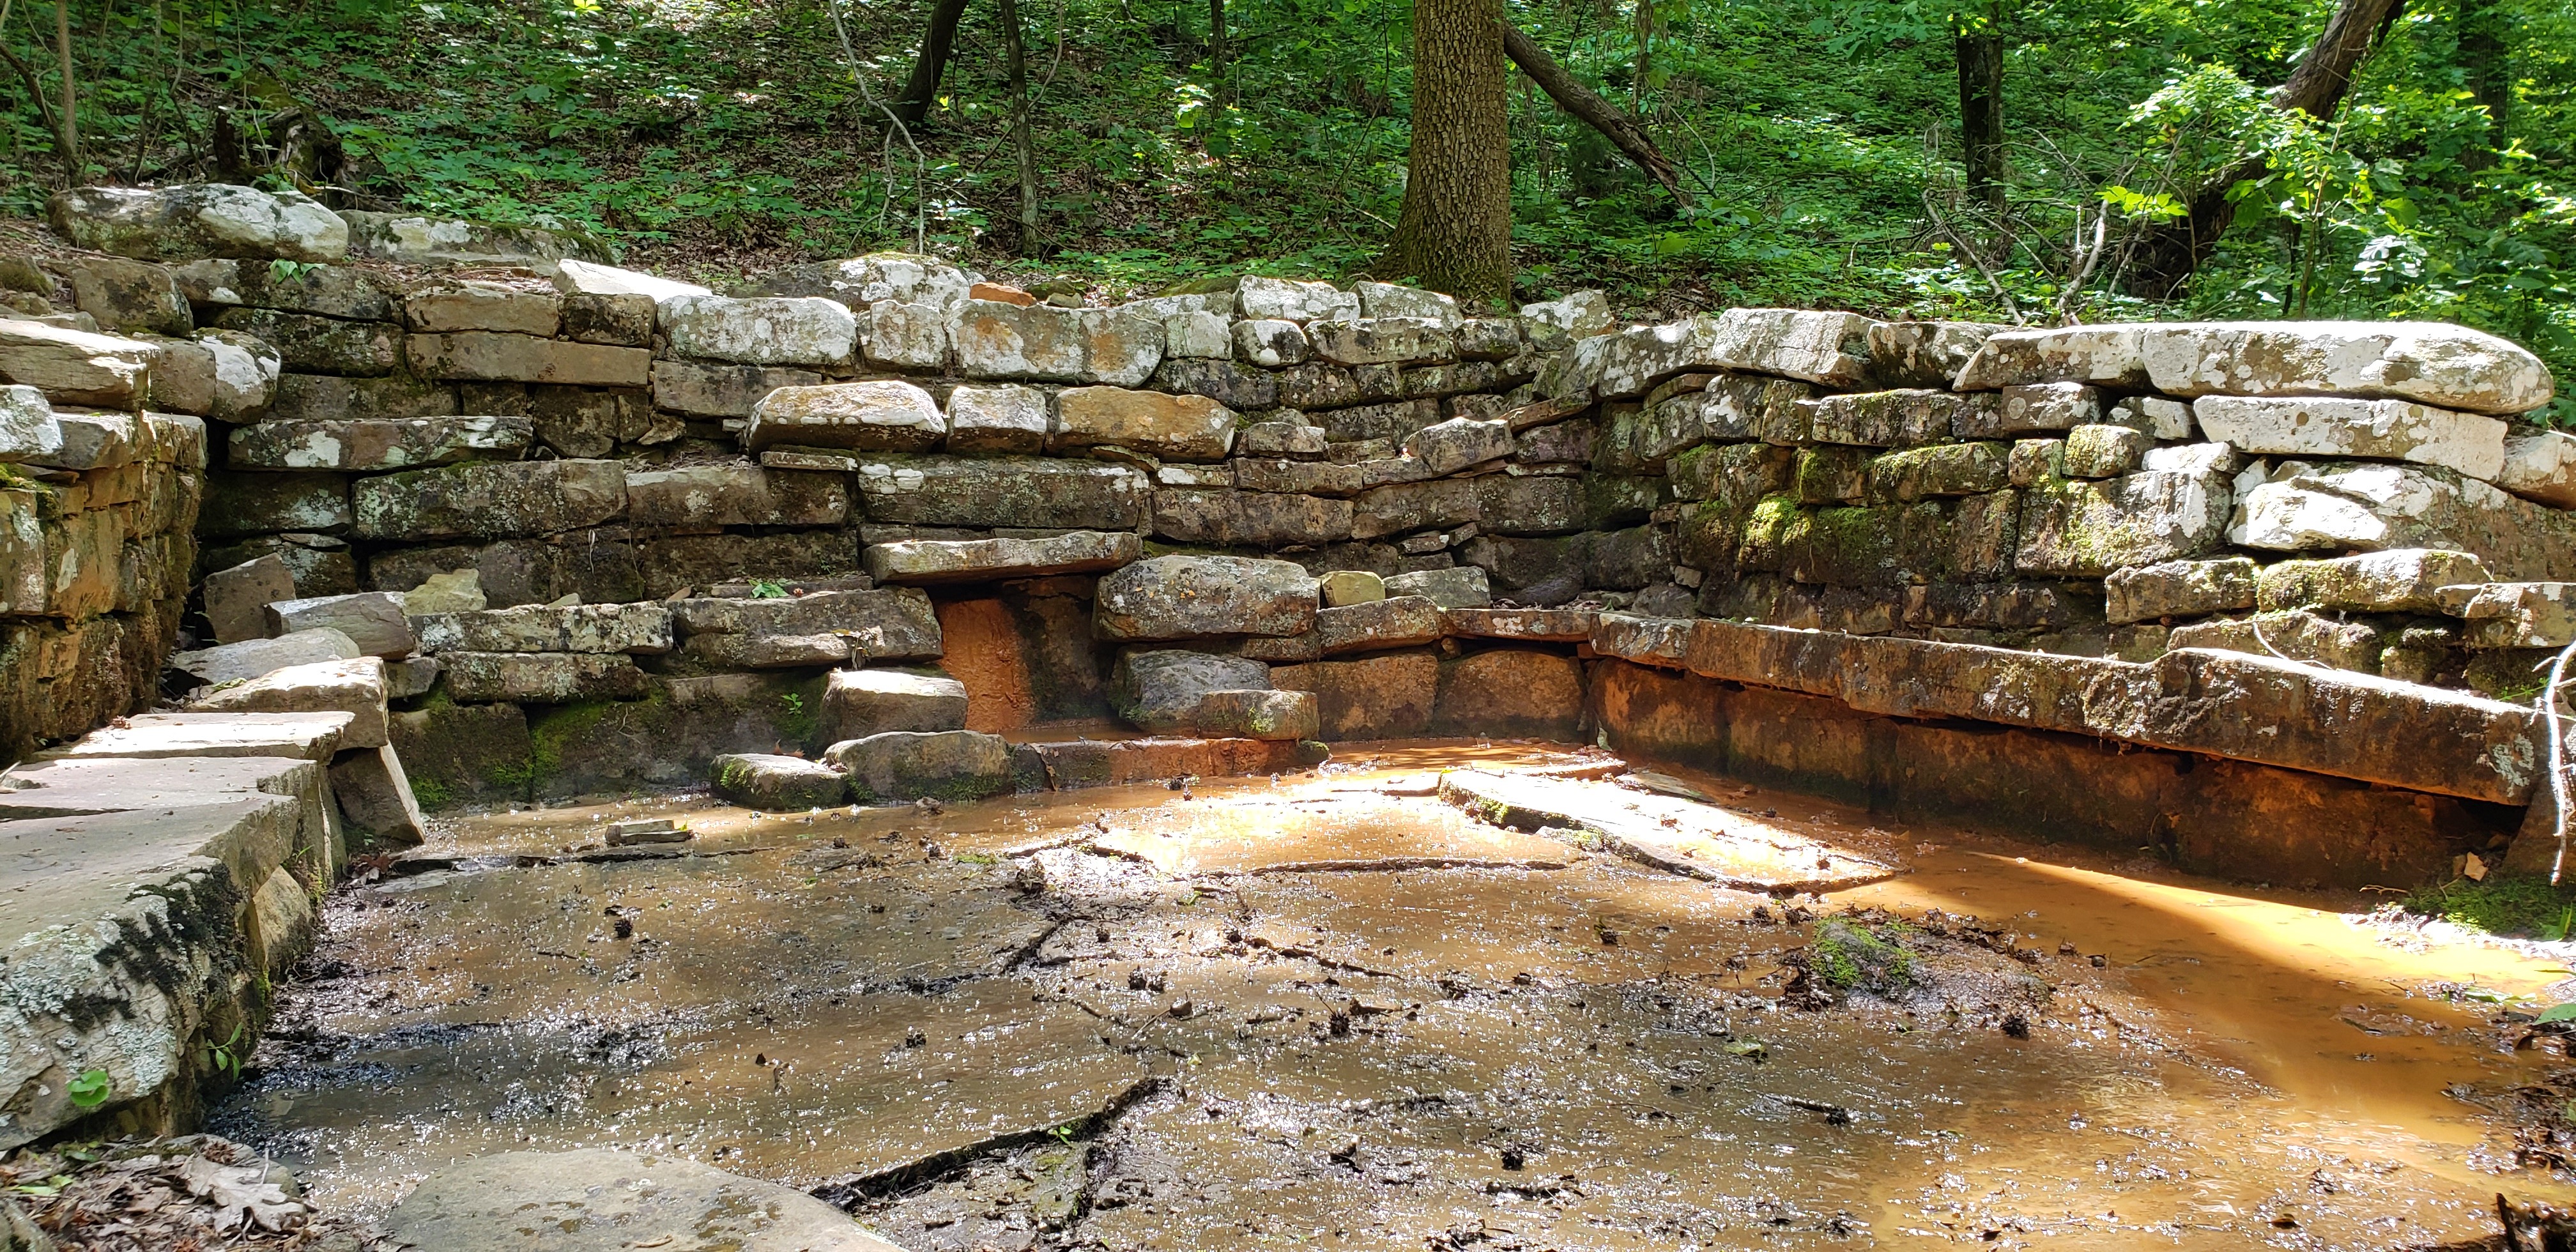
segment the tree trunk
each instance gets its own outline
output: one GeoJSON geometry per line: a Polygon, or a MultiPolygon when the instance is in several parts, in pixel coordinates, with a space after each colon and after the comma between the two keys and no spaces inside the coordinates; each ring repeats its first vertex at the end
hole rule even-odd
{"type": "Polygon", "coordinates": [[[1662,153],[1642,127],[1576,79],[1524,33],[1506,24],[1503,31],[1507,56],[1565,112],[1598,131],[1685,206],[1692,200],[1682,186],[1675,166],[1662,153]]]}
{"type": "Polygon", "coordinates": [[[1211,94],[1220,104],[1230,99],[1225,84],[1226,32],[1225,0],[1209,0],[1210,12],[1209,57],[1211,94]]]}
{"type": "Polygon", "coordinates": [[[1413,26],[1414,85],[1407,187],[1389,258],[1397,270],[1433,289],[1468,299],[1503,301],[1509,298],[1512,277],[1511,214],[1504,26],[1499,0],[1417,0],[1413,26]]]}
{"type": "Polygon", "coordinates": [[[935,0],[916,62],[904,89],[894,104],[893,111],[908,129],[919,127],[936,96],[953,46],[955,33],[966,6],[966,0],[935,0]]]}
{"type": "Polygon", "coordinates": [[[74,64],[69,16],[69,0],[56,0],[57,29],[56,35],[61,97],[58,119],[69,186],[81,183],[85,164],[81,152],[76,111],[77,107],[74,64]]]}
{"type": "Polygon", "coordinates": [[[1999,221],[2006,208],[2006,168],[2002,92],[2004,71],[2002,38],[1990,28],[1955,36],[1963,148],[1968,195],[1981,201],[1999,221]]]}
{"type": "MultiPolygon", "coordinates": [[[[2277,109],[2302,111],[2321,122],[2331,120],[2348,90],[2352,76],[2401,10],[2404,0],[2340,0],[2324,31],[2269,99],[2277,109]]],[[[2260,160],[2240,164],[2193,192],[2185,218],[2153,228],[2140,243],[2130,284],[2137,292],[2159,298],[2172,298],[2209,257],[2234,218],[2235,205],[2226,194],[2234,184],[2261,176],[2263,165],[2260,160]]]]}
{"type": "Polygon", "coordinates": [[[2472,170],[2491,166],[2495,152],[2508,146],[2512,89],[2509,42],[2511,21],[2498,0],[2458,0],[2456,37],[2459,61],[2471,93],[2489,115],[2487,142],[2481,147],[2470,149],[2463,158],[2472,170]]]}
{"type": "Polygon", "coordinates": [[[1032,136],[1024,41],[1016,0],[998,0],[1005,39],[1006,63],[1011,98],[1011,138],[1017,165],[1019,193],[1020,254],[1035,255],[1038,250],[1037,230],[1039,213],[1037,175],[1032,136]]]}

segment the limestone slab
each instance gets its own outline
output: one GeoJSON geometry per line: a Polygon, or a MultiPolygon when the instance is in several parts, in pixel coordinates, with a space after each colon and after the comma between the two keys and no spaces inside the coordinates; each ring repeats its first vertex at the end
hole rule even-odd
{"type": "Polygon", "coordinates": [[[922,456],[862,458],[857,484],[868,517],[875,521],[935,526],[986,527],[1003,518],[1030,528],[1132,530],[1145,516],[1151,497],[1150,480],[1134,468],[1106,463],[1022,457],[986,458],[922,456]]]}
{"type": "Polygon", "coordinates": [[[1102,572],[1130,564],[1141,556],[1141,540],[1132,532],[1077,531],[1044,539],[908,540],[869,545],[861,555],[870,576],[883,584],[931,584],[948,582],[1000,580],[1102,572]]]}
{"type": "Polygon", "coordinates": [[[2209,395],[2194,402],[2194,413],[2207,437],[2247,453],[2391,459],[2446,466],[2474,478],[2491,481],[2501,475],[2505,459],[2506,423],[2491,416],[2448,410],[2403,400],[2209,395]]]}
{"type": "Polygon", "coordinates": [[[675,356],[758,365],[790,365],[842,368],[854,362],[858,345],[858,322],[849,307],[839,301],[818,297],[730,297],[686,295],[660,301],[657,324],[675,356]]]}
{"type": "Polygon", "coordinates": [[[746,450],[757,451],[780,445],[814,446],[863,451],[919,451],[937,447],[947,438],[947,425],[935,400],[920,387],[896,379],[778,388],[755,403],[741,437],[746,450]]]}
{"type": "Polygon", "coordinates": [[[422,651],[433,654],[461,651],[490,652],[566,652],[653,655],[669,652],[673,646],[672,612],[659,603],[612,603],[561,607],[530,605],[494,610],[448,612],[415,616],[410,619],[422,651]]]}
{"type": "Polygon", "coordinates": [[[1095,604],[1095,631],[1101,639],[1120,641],[1158,640],[1231,635],[1289,636],[1304,633],[1313,623],[1318,595],[1315,580],[1302,568],[1289,562],[1234,557],[1163,556],[1131,564],[1101,579],[1095,604]]]}
{"type": "Polygon", "coordinates": [[[450,381],[498,381],[605,387],[643,387],[651,384],[651,354],[649,349],[548,339],[497,332],[414,333],[404,340],[404,351],[413,372],[423,378],[450,381]]]}
{"type": "Polygon", "coordinates": [[[270,421],[234,428],[228,442],[230,465],[238,469],[378,471],[443,465],[462,461],[515,459],[527,449],[534,437],[534,425],[528,418],[475,416],[331,421],[270,421]]]}
{"type": "Polygon", "coordinates": [[[338,660],[285,667],[252,679],[200,693],[187,704],[187,711],[198,713],[260,712],[267,713],[344,712],[351,716],[338,744],[341,749],[378,748],[389,742],[386,676],[384,661],[372,655],[349,660],[338,660]]]}
{"type": "Polygon", "coordinates": [[[2546,405],[2555,390],[2547,367],[2528,351],[2494,335],[2442,322],[2244,322],[2226,323],[2146,324],[2138,328],[2141,358],[2155,389],[2172,395],[2301,396],[2335,395],[2403,400],[2475,413],[2511,415],[2546,405]]]}
{"type": "Polygon", "coordinates": [[[354,719],[346,712],[230,712],[139,714],[125,719],[126,725],[99,729],[71,743],[39,754],[40,759],[95,757],[167,758],[178,757],[286,757],[327,762],[354,719]]]}
{"type": "MultiPolygon", "coordinates": [[[[333,627],[294,632],[278,637],[257,637],[204,649],[175,653],[168,659],[168,667],[191,676],[207,686],[246,680],[289,666],[350,659],[365,655],[351,638],[333,627]]],[[[266,630],[264,611],[261,630],[266,630]]]]}
{"type": "Polygon", "coordinates": [[[649,1242],[662,1252],[900,1252],[828,1204],[791,1188],[717,1171],[679,1156],[587,1149],[578,1151],[501,1153],[454,1164],[426,1179],[385,1219],[394,1236],[420,1252],[475,1252],[509,1245],[530,1252],[619,1252],[649,1242]]]}

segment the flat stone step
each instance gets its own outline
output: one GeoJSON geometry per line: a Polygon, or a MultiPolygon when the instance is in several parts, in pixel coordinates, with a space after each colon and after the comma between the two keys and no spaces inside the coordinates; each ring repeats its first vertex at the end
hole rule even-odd
{"type": "Polygon", "coordinates": [[[1900,872],[1896,867],[1744,815],[1673,795],[1626,789],[1607,782],[1457,770],[1442,776],[1440,797],[1496,825],[1525,830],[1553,828],[1590,834],[1612,851],[1657,868],[1743,890],[1833,891],[1883,880],[1900,872]]]}
{"type": "Polygon", "coordinates": [[[187,713],[138,715],[125,719],[125,725],[103,728],[67,745],[37,753],[31,759],[48,760],[82,757],[163,758],[194,757],[285,757],[328,762],[354,718],[346,712],[306,713],[187,713]]]}
{"type": "Polygon", "coordinates": [[[0,783],[0,821],[99,814],[233,801],[253,795],[304,797],[320,791],[325,766],[314,760],[263,755],[166,759],[75,757],[31,762],[10,771],[0,783]]]}
{"type": "Polygon", "coordinates": [[[726,1173],[677,1156],[648,1155],[605,1149],[565,1152],[509,1152],[467,1160],[429,1176],[386,1220],[396,1238],[421,1252],[471,1252],[512,1246],[552,1252],[614,1252],[641,1247],[688,1252],[901,1252],[829,1204],[786,1186],[726,1173]],[[543,1235],[530,1241],[532,1226],[543,1235]]]}

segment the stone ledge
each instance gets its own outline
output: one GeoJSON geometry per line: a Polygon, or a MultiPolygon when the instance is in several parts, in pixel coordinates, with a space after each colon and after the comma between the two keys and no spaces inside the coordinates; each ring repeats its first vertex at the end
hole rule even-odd
{"type": "Polygon", "coordinates": [[[1703,620],[1694,623],[1684,665],[1704,677],[1833,697],[1856,710],[1905,717],[1951,717],[2139,743],[2464,798],[2514,805],[2526,803],[2542,770],[2535,715],[2527,709],[2463,693],[2242,654],[2188,649],[2142,664],[1889,637],[1860,636],[1703,620]]]}

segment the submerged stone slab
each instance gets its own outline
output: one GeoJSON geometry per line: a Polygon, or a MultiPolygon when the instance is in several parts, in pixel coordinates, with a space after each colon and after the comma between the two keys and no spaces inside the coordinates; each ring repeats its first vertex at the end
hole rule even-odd
{"type": "Polygon", "coordinates": [[[2397,399],[2477,413],[2513,415],[2546,405],[2555,391],[2547,368],[2533,354],[2495,335],[2445,323],[2409,322],[2150,323],[2137,327],[2142,361],[2156,390],[2173,395],[2301,396],[2330,395],[2397,399]]]}
{"type": "Polygon", "coordinates": [[[934,399],[920,387],[897,379],[778,388],[756,402],[741,435],[743,448],[755,452],[781,445],[813,446],[862,451],[918,451],[937,447],[947,437],[947,425],[934,399]]]}
{"type": "Polygon", "coordinates": [[[870,576],[882,584],[927,584],[1015,579],[1101,572],[1129,564],[1141,557],[1141,540],[1132,532],[1077,531],[1044,539],[908,540],[869,545],[861,555],[870,576]]]}
{"type": "Polygon", "coordinates": [[[718,799],[764,811],[788,812],[838,806],[845,801],[846,782],[841,772],[823,763],[783,755],[743,753],[716,756],[711,763],[712,791],[718,799]]]}
{"type": "Polygon", "coordinates": [[[1095,631],[1099,638],[1118,642],[1235,635],[1282,636],[1302,634],[1311,627],[1317,607],[1317,587],[1312,575],[1291,562],[1233,557],[1168,556],[1137,562],[1101,579],[1095,604],[1095,631]]]}
{"type": "Polygon", "coordinates": [[[1483,820],[1515,829],[1588,832],[1618,854],[1669,871],[1745,891],[1832,891],[1894,877],[1897,867],[1753,818],[1688,799],[1619,787],[1612,783],[1460,769],[1440,775],[1439,796],[1483,820]]]}
{"type": "Polygon", "coordinates": [[[513,1152],[480,1157],[444,1169],[423,1181],[385,1220],[394,1237],[420,1252],[477,1252],[507,1246],[531,1252],[622,1252],[658,1238],[657,1252],[901,1252],[823,1201],[790,1188],[718,1171],[678,1156],[586,1149],[568,1152],[513,1152]]]}
{"type": "Polygon", "coordinates": [[[2494,480],[2504,466],[2505,423],[2493,417],[2453,411],[2401,400],[2366,400],[2345,398],[2249,397],[2211,395],[2194,402],[2194,413],[2207,437],[2247,453],[2397,459],[2446,466],[2476,479],[2494,480]]]}
{"type": "Polygon", "coordinates": [[[534,439],[534,424],[524,417],[430,417],[336,421],[269,421],[236,428],[229,437],[229,465],[243,469],[380,471],[443,465],[468,460],[511,460],[521,455],[534,439]]]}
{"type": "Polygon", "coordinates": [[[849,800],[862,804],[910,801],[925,798],[966,801],[1007,793],[1013,789],[1010,744],[998,736],[963,730],[936,732],[891,731],[833,744],[824,758],[844,771],[849,800]]]}

